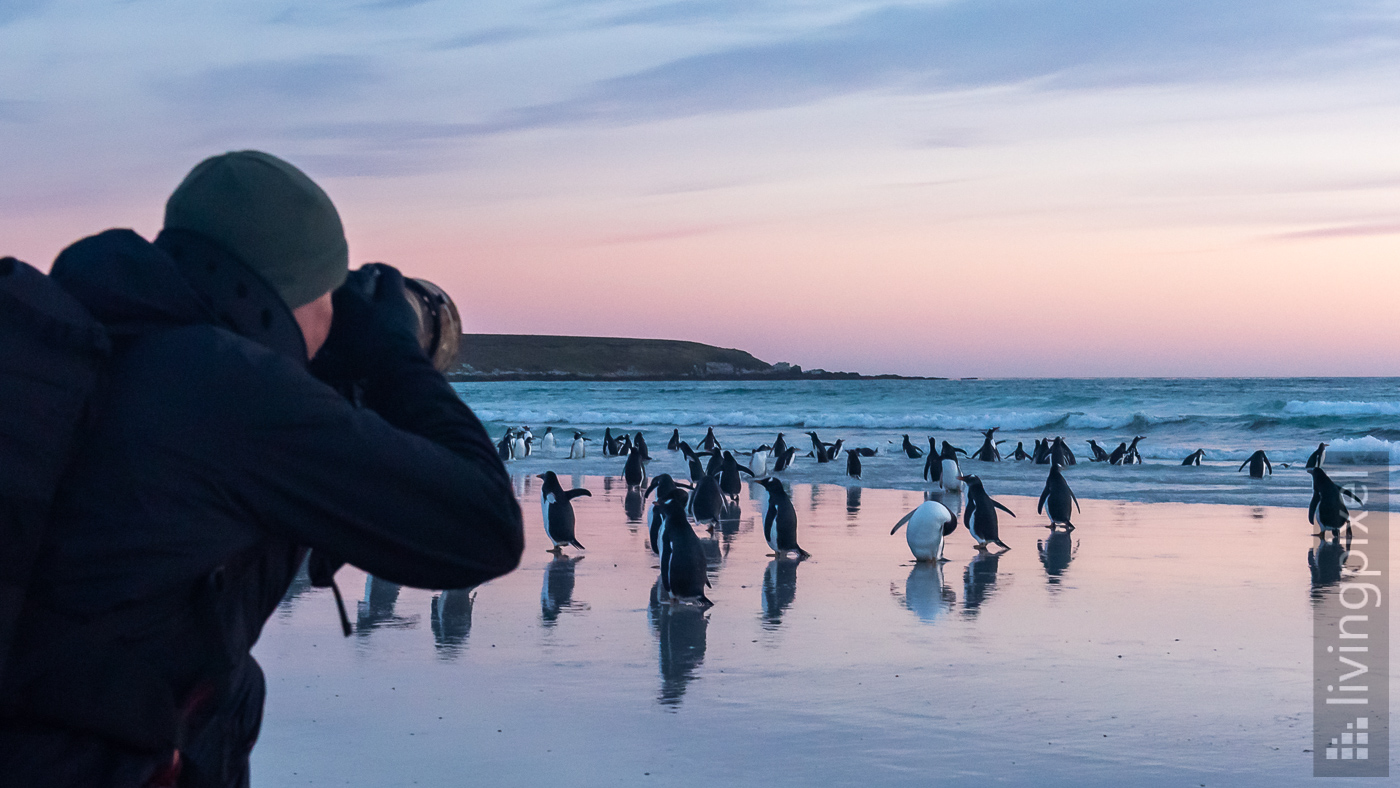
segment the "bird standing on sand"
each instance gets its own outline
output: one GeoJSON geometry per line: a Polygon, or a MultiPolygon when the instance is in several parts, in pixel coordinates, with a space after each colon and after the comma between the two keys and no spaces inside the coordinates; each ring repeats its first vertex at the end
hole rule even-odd
{"type": "Polygon", "coordinates": [[[705,588],[710,585],[703,548],[689,521],[686,512],[687,494],[683,489],[673,488],[665,500],[659,500],[661,520],[658,537],[661,543],[660,554],[660,572],[661,586],[671,602],[697,603],[706,609],[714,604],[705,597],[705,588]]]}
{"type": "Polygon", "coordinates": [[[985,550],[987,544],[995,544],[1005,549],[1011,548],[999,539],[998,518],[995,510],[1000,509],[1015,517],[1013,512],[990,497],[979,477],[971,475],[959,478],[967,485],[967,507],[964,511],[964,522],[968,530],[976,541],[978,549],[985,550]]]}
{"type": "Polygon", "coordinates": [[[954,532],[957,526],[957,518],[939,501],[925,501],[898,521],[890,533],[895,534],[901,526],[908,525],[906,537],[909,548],[917,562],[944,561],[943,548],[944,538],[954,532]]]}
{"type": "Polygon", "coordinates": [[[1071,521],[1071,502],[1076,510],[1079,506],[1073,493],[1058,464],[1052,464],[1046,483],[1038,502],[1037,513],[1048,512],[1051,522],[1051,529],[1054,530],[1056,524],[1064,524],[1067,530],[1073,530],[1074,526],[1071,521]]]}
{"type": "Polygon", "coordinates": [[[768,505],[764,520],[764,536],[775,556],[779,558],[796,551],[803,558],[811,556],[797,544],[797,516],[789,496],[780,479],[769,477],[757,481],[768,493],[768,505]]]}
{"type": "Polygon", "coordinates": [[[1305,469],[1313,476],[1313,494],[1309,507],[1309,522],[1318,526],[1320,530],[1315,536],[1322,537],[1329,531],[1333,533],[1334,541],[1343,526],[1350,527],[1350,518],[1348,510],[1343,499],[1344,495],[1350,497],[1359,504],[1360,500],[1352,491],[1339,485],[1327,475],[1321,467],[1305,469]]]}
{"type": "Polygon", "coordinates": [[[591,497],[591,492],[586,489],[580,488],[564,491],[556,474],[552,470],[536,476],[543,481],[541,492],[544,529],[554,545],[550,551],[558,555],[564,545],[571,545],[579,549],[586,549],[575,537],[575,517],[571,503],[572,498],[583,496],[591,497]]]}

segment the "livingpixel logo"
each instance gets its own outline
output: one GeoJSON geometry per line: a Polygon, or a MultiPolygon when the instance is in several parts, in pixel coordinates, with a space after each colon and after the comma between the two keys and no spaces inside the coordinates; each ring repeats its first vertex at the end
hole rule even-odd
{"type": "Polygon", "coordinates": [[[1346,724],[1347,730],[1329,741],[1332,746],[1325,748],[1325,760],[1369,760],[1369,717],[1358,717],[1355,722],[1346,724]]]}

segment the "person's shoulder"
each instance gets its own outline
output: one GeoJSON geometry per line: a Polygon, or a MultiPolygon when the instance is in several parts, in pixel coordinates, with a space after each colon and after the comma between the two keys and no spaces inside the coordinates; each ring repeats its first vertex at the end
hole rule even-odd
{"type": "Polygon", "coordinates": [[[128,356],[128,366],[148,383],[214,401],[233,398],[250,405],[257,400],[280,392],[319,397],[335,393],[311,376],[305,364],[257,342],[220,327],[208,324],[198,324],[161,331],[142,338],[132,347],[128,356]]]}

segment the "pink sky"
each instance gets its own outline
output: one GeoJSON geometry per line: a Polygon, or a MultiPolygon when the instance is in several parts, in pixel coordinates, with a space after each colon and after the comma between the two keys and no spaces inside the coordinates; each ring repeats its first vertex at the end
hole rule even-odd
{"type": "Polygon", "coordinates": [[[1070,17],[1044,2],[962,0],[922,5],[756,3],[718,17],[683,13],[678,6],[619,2],[577,8],[399,3],[372,10],[255,3],[191,11],[176,3],[117,4],[84,14],[55,2],[0,16],[0,167],[7,176],[0,202],[4,252],[44,265],[69,241],[114,225],[155,235],[165,196],[200,157],[229,149],[260,147],[304,167],[340,206],[356,263],[382,259],[441,284],[455,296],[469,331],[663,337],[740,347],[764,359],[832,369],[954,376],[1209,375],[1400,375],[1395,297],[1400,291],[1400,102],[1395,23],[1343,2],[1325,19],[1308,18],[1306,4],[1111,3],[1100,17],[1070,17]],[[927,53],[946,28],[959,30],[946,63],[927,53]],[[1221,32],[1217,43],[1190,33],[1197,21],[1221,32]],[[1001,24],[997,9],[1013,8],[1026,24],[1001,24]]]}

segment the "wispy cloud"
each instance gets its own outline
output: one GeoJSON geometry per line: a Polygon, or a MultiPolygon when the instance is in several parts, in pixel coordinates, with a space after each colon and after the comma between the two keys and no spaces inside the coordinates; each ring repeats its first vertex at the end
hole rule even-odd
{"type": "Polygon", "coordinates": [[[360,55],[312,55],[293,59],[253,61],[211,68],[182,81],[162,83],[161,89],[184,101],[193,101],[204,105],[270,101],[289,102],[314,102],[339,100],[351,97],[379,80],[380,76],[372,57],[360,55]]]}
{"type": "Polygon", "coordinates": [[[1288,241],[1301,241],[1326,239],[1400,234],[1400,222],[1385,222],[1381,223],[1354,224],[1328,227],[1310,230],[1286,233],[1272,236],[1273,240],[1288,241]]]}

